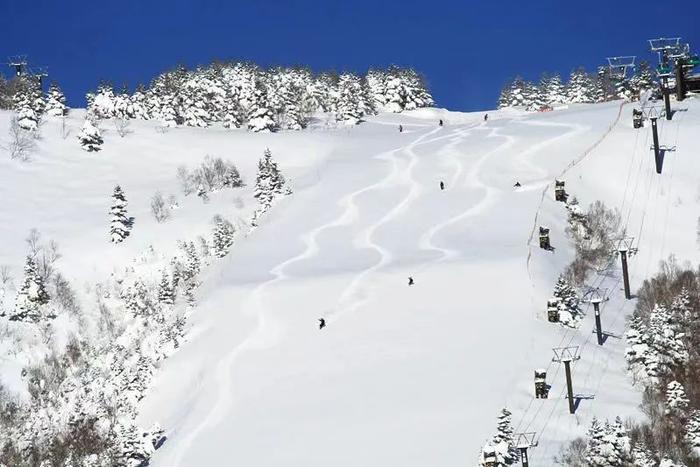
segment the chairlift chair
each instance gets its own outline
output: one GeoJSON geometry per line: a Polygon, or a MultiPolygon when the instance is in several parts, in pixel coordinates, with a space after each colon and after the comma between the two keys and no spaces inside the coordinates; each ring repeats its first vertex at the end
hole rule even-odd
{"type": "Polygon", "coordinates": [[[547,386],[546,379],[547,374],[545,369],[536,369],[534,372],[535,397],[544,399],[548,398],[548,390],[547,386]]]}
{"type": "Polygon", "coordinates": [[[557,297],[551,297],[547,302],[547,313],[548,321],[553,323],[559,322],[560,317],[559,308],[560,299],[557,297]]]}
{"type": "Polygon", "coordinates": [[[539,242],[540,248],[545,249],[550,249],[550,247],[549,228],[542,226],[540,226],[539,231],[539,242]]]}
{"type": "Polygon", "coordinates": [[[555,199],[556,201],[565,202],[566,200],[565,181],[561,180],[555,180],[555,199]]]}

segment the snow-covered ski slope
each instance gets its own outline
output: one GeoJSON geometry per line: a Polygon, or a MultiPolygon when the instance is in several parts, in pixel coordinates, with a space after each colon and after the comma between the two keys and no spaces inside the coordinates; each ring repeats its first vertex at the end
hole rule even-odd
{"type": "MultiPolygon", "coordinates": [[[[546,304],[556,280],[574,255],[565,234],[567,211],[553,196],[553,180],[560,176],[584,207],[598,199],[619,210],[639,252],[629,260],[633,290],[655,270],[659,260],[671,254],[697,262],[696,226],[699,213],[700,106],[696,99],[678,103],[673,121],[659,120],[662,145],[677,147],[665,157],[663,175],[655,174],[650,129],[633,130],[630,103],[579,105],[538,115],[512,111],[466,114],[429,109],[399,114],[381,114],[356,127],[261,135],[221,129],[173,129],[162,135],[152,122],[133,122],[130,135],[105,134],[104,150],[94,155],[81,151],[73,135],[61,139],[58,121],[46,123],[33,162],[0,161],[0,263],[22,264],[26,232],[34,226],[61,245],[60,270],[78,285],[95,281],[129,264],[151,246],[164,254],[176,248],[175,241],[210,232],[213,214],[246,221],[255,207],[252,191],[257,160],[269,146],[295,192],[276,204],[249,236],[239,236],[230,254],[207,271],[198,294],[199,306],[189,319],[187,342],[163,364],[142,405],[143,426],[158,420],[169,438],[152,460],[155,466],[233,465],[268,466],[475,466],[481,446],[494,434],[497,412],[506,405],[512,412],[516,431],[537,431],[538,446],[529,450],[532,464],[549,465],[562,443],[585,432],[592,417],[641,416],[636,406],[641,398],[624,369],[624,323],[635,302],[624,300],[619,272],[605,278],[590,277],[589,284],[610,289],[611,300],[602,305],[603,328],[611,335],[602,347],[596,344],[591,309],[577,331],[546,322],[546,304]],[[152,192],[177,193],[176,166],[197,166],[206,153],[236,162],[248,186],[244,189],[213,194],[210,204],[179,194],[180,206],[169,223],[157,224],[147,212],[152,192]],[[136,221],[132,236],[122,245],[109,245],[107,214],[113,184],[121,183],[136,221]],[[574,392],[581,397],[575,416],[568,413],[562,364],[551,363],[553,346],[580,345],[581,359],[573,364],[574,392]],[[533,369],[548,368],[550,399],[534,399],[533,369]],[[536,227],[550,226],[554,252],[539,249],[536,227]],[[328,326],[319,331],[317,319],[324,317],[328,326]]],[[[82,115],[76,111],[69,122],[78,129],[82,115]]]]}

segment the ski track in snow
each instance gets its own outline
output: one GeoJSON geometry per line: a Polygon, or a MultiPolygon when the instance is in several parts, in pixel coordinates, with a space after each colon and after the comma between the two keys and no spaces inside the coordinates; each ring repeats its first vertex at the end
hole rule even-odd
{"type": "MultiPolygon", "coordinates": [[[[419,249],[426,251],[435,251],[443,255],[434,262],[446,261],[455,258],[459,254],[457,250],[449,249],[438,246],[434,243],[434,239],[435,235],[447,227],[486,210],[494,203],[498,189],[487,185],[478,177],[478,175],[485,161],[495,154],[513,145],[515,140],[513,137],[506,135],[500,135],[497,128],[492,128],[486,138],[494,138],[498,137],[507,139],[506,141],[494,149],[486,153],[477,160],[466,175],[462,185],[472,187],[483,188],[486,192],[480,201],[463,212],[431,227],[419,240],[419,249]]],[[[459,162],[459,168],[452,181],[452,185],[456,185],[464,169],[463,163],[459,162]]]]}
{"type": "MultiPolygon", "coordinates": [[[[409,184],[409,193],[394,206],[380,219],[368,227],[359,235],[353,241],[354,246],[359,249],[372,249],[379,254],[379,260],[373,265],[356,275],[349,285],[344,289],[334,309],[326,315],[330,318],[336,319],[343,314],[357,310],[369,299],[369,293],[362,285],[368,276],[384,267],[392,261],[393,256],[389,250],[376,243],[373,238],[374,234],[378,229],[392,220],[407,209],[413,201],[418,198],[423,189],[422,184],[413,178],[413,171],[419,160],[413,148],[422,143],[428,144],[438,139],[424,142],[419,138],[401,150],[408,155],[409,162],[405,169],[398,175],[399,181],[393,184],[398,185],[409,184]]],[[[457,136],[458,141],[480,125],[475,124],[453,133],[447,137],[457,136]]],[[[350,199],[351,206],[357,209],[353,195],[350,199]]],[[[391,157],[395,159],[396,157],[392,152],[391,157]]]]}
{"type": "MultiPolygon", "coordinates": [[[[374,231],[402,211],[421,191],[420,185],[411,179],[411,172],[418,160],[413,149],[417,145],[426,144],[453,137],[455,132],[434,138],[426,139],[442,129],[439,127],[429,132],[424,133],[406,146],[381,153],[373,158],[391,161],[391,171],[378,182],[360,189],[342,198],[338,204],[344,208],[340,215],[336,219],[315,228],[302,236],[302,240],[306,247],[301,253],[280,263],[270,271],[274,277],[256,287],[243,306],[243,312],[257,317],[257,327],[242,343],[237,346],[218,363],[215,371],[217,394],[215,401],[205,417],[187,436],[175,445],[176,449],[170,456],[172,460],[168,465],[179,466],[190,447],[205,428],[219,424],[234,402],[233,379],[233,368],[235,360],[245,351],[269,347],[277,341],[281,333],[279,326],[264,313],[263,294],[267,288],[290,277],[284,272],[287,267],[297,262],[309,259],[317,255],[319,250],[317,238],[325,230],[351,224],[358,218],[358,209],[355,199],[364,193],[389,186],[400,185],[395,179],[412,181],[411,189],[406,197],[378,222],[365,230],[362,245],[366,241],[370,248],[374,247],[371,238],[374,231]],[[398,168],[399,159],[394,154],[401,151],[407,151],[412,161],[403,173],[398,168]]],[[[345,295],[349,296],[365,276],[388,262],[391,256],[382,248],[377,245],[376,249],[383,257],[378,263],[359,274],[347,289],[345,295]]],[[[327,317],[334,315],[330,312],[327,317]]]]}

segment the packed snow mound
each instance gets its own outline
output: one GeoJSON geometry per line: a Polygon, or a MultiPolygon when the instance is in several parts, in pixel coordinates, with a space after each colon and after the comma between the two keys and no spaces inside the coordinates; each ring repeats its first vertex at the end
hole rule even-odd
{"type": "MultiPolygon", "coordinates": [[[[562,443],[586,432],[593,418],[637,416],[640,396],[627,375],[622,335],[634,302],[623,300],[618,265],[605,274],[590,276],[586,285],[609,289],[611,298],[602,305],[603,324],[609,337],[601,347],[595,341],[593,317],[582,288],[581,317],[574,328],[548,322],[547,300],[576,253],[567,236],[569,211],[554,199],[554,178],[566,180],[566,191],[577,198],[583,210],[596,199],[618,209],[639,250],[629,261],[633,290],[669,253],[696,262],[697,183],[695,161],[700,105],[692,99],[681,104],[672,121],[660,121],[662,143],[677,149],[666,153],[662,175],[655,174],[649,128],[632,129],[631,105],[618,101],[595,105],[577,104],[553,112],[527,113],[510,109],[468,114],[429,108],[371,116],[358,126],[332,128],[320,116],[303,132],[256,133],[216,126],[165,128],[157,122],[134,120],[122,138],[111,119],[100,121],[101,151],[87,153],[76,140],[85,120],[83,111],[72,111],[66,120],[45,118],[35,152],[27,163],[0,157],[0,222],[9,227],[0,231],[0,265],[8,264],[18,286],[27,254],[26,236],[33,227],[61,247],[55,266],[74,287],[88,318],[96,320],[95,285],[121,279],[127,270],[160,284],[163,301],[170,301],[168,261],[191,240],[216,234],[226,253],[209,259],[199,278],[195,308],[188,308],[178,345],[153,368],[153,379],[136,402],[138,427],[161,426],[167,439],[153,454],[153,466],[217,465],[224,462],[272,466],[478,465],[483,446],[493,441],[502,407],[509,408],[513,433],[537,431],[538,446],[529,450],[533,464],[549,465],[562,443]],[[181,181],[203,164],[206,155],[234,163],[244,184],[235,188],[183,192],[181,181]],[[257,216],[256,177],[266,148],[272,154],[290,191],[257,216]],[[575,416],[568,413],[562,365],[552,362],[552,347],[579,346],[580,359],[573,363],[574,391],[579,397],[575,416]],[[122,188],[133,225],[120,243],[110,243],[110,212],[115,185],[122,188]],[[151,212],[155,193],[175,199],[164,223],[151,212]],[[550,398],[534,399],[533,369],[546,372],[550,398]],[[552,250],[539,249],[537,227],[548,226],[552,250]]],[[[22,367],[49,351],[39,346],[36,354],[22,353],[5,342],[0,375],[5,386],[18,393],[27,393],[22,367]]],[[[56,335],[70,335],[75,329],[59,316],[52,321],[56,335]]],[[[7,288],[2,307],[14,308],[15,289],[7,288]]],[[[0,113],[0,135],[7,134],[11,113],[0,113]]],[[[139,299],[138,286],[130,285],[131,298],[139,299]]]]}

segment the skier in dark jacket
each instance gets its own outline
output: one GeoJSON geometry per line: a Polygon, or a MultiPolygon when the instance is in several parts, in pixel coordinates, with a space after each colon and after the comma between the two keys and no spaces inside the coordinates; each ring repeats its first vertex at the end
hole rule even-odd
{"type": "Polygon", "coordinates": [[[319,321],[319,329],[323,329],[326,325],[325,320],[324,318],[320,318],[318,321],[319,321]]]}
{"type": "Polygon", "coordinates": [[[403,128],[402,125],[399,125],[399,132],[401,133],[403,132],[403,128]]]}
{"type": "Polygon", "coordinates": [[[521,185],[517,180],[516,183],[515,182],[514,187],[519,188],[517,187],[521,187],[521,185]]]}
{"type": "Polygon", "coordinates": [[[408,279],[408,285],[410,286],[414,285],[414,280],[413,278],[409,276],[408,279]]]}
{"type": "Polygon", "coordinates": [[[445,185],[443,181],[440,181],[440,189],[443,190],[445,189],[445,185]]]}
{"type": "Polygon", "coordinates": [[[488,119],[488,114],[485,114],[484,117],[484,118],[485,123],[488,119]]]}
{"type": "Polygon", "coordinates": [[[439,121],[439,126],[443,127],[441,126],[443,126],[443,121],[441,118],[439,121]]]}

